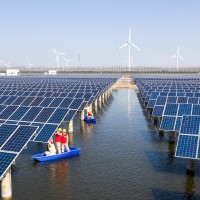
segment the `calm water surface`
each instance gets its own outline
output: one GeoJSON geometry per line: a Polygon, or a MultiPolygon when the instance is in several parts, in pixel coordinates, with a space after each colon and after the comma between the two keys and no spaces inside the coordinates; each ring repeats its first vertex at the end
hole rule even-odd
{"type": "Polygon", "coordinates": [[[144,108],[135,90],[129,89],[121,89],[113,91],[112,97],[96,112],[97,124],[89,126],[84,123],[80,123],[80,115],[76,116],[74,123],[74,133],[70,135],[70,143],[81,148],[80,156],[48,163],[39,163],[31,161],[31,156],[46,149],[45,145],[30,142],[27,149],[23,151],[12,168],[13,200],[46,200],[60,200],[64,199],[77,200],[129,200],[140,199],[142,200],[161,199],[165,200],[170,199],[200,199],[200,165],[198,161],[195,164],[195,174],[191,175],[187,174],[186,165],[186,160],[180,159],[174,157],[175,145],[170,142],[169,133],[159,134],[158,129],[153,123],[148,113],[144,108]]]}

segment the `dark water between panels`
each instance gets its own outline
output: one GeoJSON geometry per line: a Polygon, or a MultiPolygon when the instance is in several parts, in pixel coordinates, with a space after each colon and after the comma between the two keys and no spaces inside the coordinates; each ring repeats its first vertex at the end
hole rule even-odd
{"type": "Polygon", "coordinates": [[[137,94],[134,90],[123,89],[113,90],[113,95],[97,112],[97,124],[90,126],[83,123],[81,127],[79,116],[74,119],[74,134],[69,136],[72,144],[81,148],[81,152],[80,156],[54,162],[42,163],[33,163],[30,158],[32,155],[45,150],[45,144],[29,143],[28,147],[18,158],[15,165],[12,170],[13,200],[21,200],[25,199],[30,200],[42,200],[46,199],[51,200],[60,200],[64,199],[77,200],[126,200],[139,199],[143,200],[160,199],[166,200],[167,199],[200,199],[200,165],[198,161],[195,164],[195,176],[187,175],[186,162],[184,159],[178,159],[174,157],[175,145],[169,142],[169,134],[160,134],[144,108],[142,102],[139,101],[137,94]]]}

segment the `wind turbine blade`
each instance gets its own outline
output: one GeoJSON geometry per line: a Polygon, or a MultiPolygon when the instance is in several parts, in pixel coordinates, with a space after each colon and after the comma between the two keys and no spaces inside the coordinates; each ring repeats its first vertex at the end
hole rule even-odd
{"type": "Polygon", "coordinates": [[[131,42],[130,43],[131,45],[135,47],[138,51],[143,51],[141,49],[131,42]]]}
{"type": "Polygon", "coordinates": [[[125,43],[125,44],[117,48],[120,49],[128,45],[128,43],[125,43]]]}
{"type": "Polygon", "coordinates": [[[57,54],[58,53],[53,47],[52,49],[55,54],[57,54]]]}
{"type": "Polygon", "coordinates": [[[67,53],[59,53],[59,55],[63,55],[67,53]]]}
{"type": "Polygon", "coordinates": [[[185,59],[181,56],[179,55],[178,54],[179,58],[181,58],[183,60],[185,59]]]}
{"type": "Polygon", "coordinates": [[[56,60],[55,58],[55,63],[57,61],[59,56],[57,54],[56,60]]]}
{"type": "Polygon", "coordinates": [[[177,55],[173,55],[173,56],[170,57],[173,58],[177,57],[177,55]]]}

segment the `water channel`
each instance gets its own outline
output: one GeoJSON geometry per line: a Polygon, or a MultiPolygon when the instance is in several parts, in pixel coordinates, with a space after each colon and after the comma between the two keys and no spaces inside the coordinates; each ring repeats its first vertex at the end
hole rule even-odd
{"type": "Polygon", "coordinates": [[[170,142],[169,133],[160,133],[147,112],[134,89],[119,89],[113,91],[112,97],[96,110],[97,125],[89,125],[80,122],[79,114],[74,120],[74,133],[70,135],[70,144],[82,148],[79,156],[53,162],[43,163],[34,162],[30,159],[32,155],[46,150],[46,145],[30,142],[28,148],[23,151],[12,168],[12,188],[14,200],[42,200],[46,199],[51,200],[121,200],[149,200],[160,199],[165,200],[178,199],[200,199],[200,165],[199,160],[195,162],[195,174],[188,174],[186,167],[186,160],[174,157],[176,143],[170,142]]]}

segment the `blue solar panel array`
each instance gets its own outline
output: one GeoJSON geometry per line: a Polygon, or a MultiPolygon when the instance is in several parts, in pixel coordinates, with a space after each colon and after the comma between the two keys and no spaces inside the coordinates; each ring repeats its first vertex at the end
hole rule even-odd
{"type": "Polygon", "coordinates": [[[44,77],[40,78],[36,77],[23,77],[17,78],[16,82],[11,82],[7,87],[8,83],[4,86],[0,87],[0,102],[4,105],[0,105],[0,119],[1,123],[14,124],[21,124],[30,125],[34,123],[54,124],[59,125],[62,121],[66,119],[67,121],[72,119],[77,111],[81,111],[85,107],[86,103],[92,103],[94,100],[96,98],[110,88],[115,81],[120,77],[106,78],[100,78],[96,79],[94,78],[82,78],[78,79],[68,78],[59,77],[59,78],[44,77]],[[18,81],[20,83],[15,85],[18,81]],[[68,113],[69,109],[71,111],[68,113]],[[58,111],[57,106],[59,109],[58,111]]]}
{"type": "Polygon", "coordinates": [[[147,102],[147,108],[153,108],[152,115],[154,117],[162,117],[162,121],[160,125],[160,130],[176,131],[180,132],[176,149],[176,157],[189,158],[196,159],[200,159],[199,137],[200,133],[199,126],[200,128],[200,96],[199,75],[165,75],[167,74],[157,77],[154,75],[137,75],[132,78],[137,84],[142,99],[147,102]]]}
{"type": "Polygon", "coordinates": [[[0,127],[0,178],[2,178],[2,177],[6,171],[24,148],[31,138],[36,131],[38,127],[30,126],[24,126],[14,125],[2,124],[0,127]]]}

